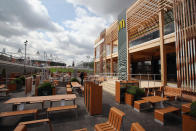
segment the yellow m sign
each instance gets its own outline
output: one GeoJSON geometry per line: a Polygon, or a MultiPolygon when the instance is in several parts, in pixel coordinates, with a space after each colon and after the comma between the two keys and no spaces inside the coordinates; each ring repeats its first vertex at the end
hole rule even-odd
{"type": "Polygon", "coordinates": [[[125,28],[125,20],[123,18],[119,23],[119,30],[123,28],[125,28]]]}

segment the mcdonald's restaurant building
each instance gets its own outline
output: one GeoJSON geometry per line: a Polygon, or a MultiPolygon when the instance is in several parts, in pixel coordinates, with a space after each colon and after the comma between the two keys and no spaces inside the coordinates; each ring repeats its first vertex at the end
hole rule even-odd
{"type": "Polygon", "coordinates": [[[119,80],[129,80],[134,78],[137,79],[139,78],[145,80],[159,80],[163,86],[173,83],[176,87],[184,89],[185,91],[195,93],[196,91],[196,47],[196,0],[138,0],[127,9],[126,9],[119,15],[117,20],[107,28],[103,30],[95,41],[94,48],[94,73],[113,76],[117,76],[119,80]]]}

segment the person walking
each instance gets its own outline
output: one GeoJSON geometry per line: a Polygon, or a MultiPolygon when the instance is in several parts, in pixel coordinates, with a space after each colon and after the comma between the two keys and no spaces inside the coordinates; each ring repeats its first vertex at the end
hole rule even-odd
{"type": "Polygon", "coordinates": [[[81,81],[81,85],[83,85],[84,76],[84,72],[81,72],[80,75],[81,81]]]}

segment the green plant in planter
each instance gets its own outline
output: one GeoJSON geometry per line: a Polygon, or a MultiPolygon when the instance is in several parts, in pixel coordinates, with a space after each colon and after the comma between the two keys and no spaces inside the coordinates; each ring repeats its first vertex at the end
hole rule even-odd
{"type": "Polygon", "coordinates": [[[3,69],[2,72],[2,77],[5,78],[6,76],[6,69],[3,69]]]}
{"type": "Polygon", "coordinates": [[[38,87],[38,96],[41,96],[52,95],[52,89],[55,88],[50,82],[46,82],[44,83],[39,86],[38,87]]]}
{"type": "Polygon", "coordinates": [[[8,83],[12,84],[16,84],[16,81],[14,80],[12,80],[8,83]]]}
{"type": "Polygon", "coordinates": [[[134,99],[138,100],[139,99],[142,97],[144,97],[145,93],[144,90],[136,86],[130,86],[132,87],[128,87],[126,91],[126,93],[134,95],[134,99]]]}
{"type": "Polygon", "coordinates": [[[71,81],[72,82],[78,82],[80,81],[76,78],[72,78],[71,81]]]}
{"type": "Polygon", "coordinates": [[[36,78],[36,74],[33,74],[33,78],[35,79],[36,78]]]}
{"type": "Polygon", "coordinates": [[[17,85],[17,89],[23,88],[22,87],[23,81],[19,78],[17,78],[14,80],[17,85]]]}
{"type": "Polygon", "coordinates": [[[23,85],[25,85],[25,77],[24,76],[20,76],[19,79],[21,79],[23,85]]]}
{"type": "Polygon", "coordinates": [[[196,101],[194,102],[192,102],[191,107],[191,112],[190,110],[189,115],[196,118],[196,101]]]}

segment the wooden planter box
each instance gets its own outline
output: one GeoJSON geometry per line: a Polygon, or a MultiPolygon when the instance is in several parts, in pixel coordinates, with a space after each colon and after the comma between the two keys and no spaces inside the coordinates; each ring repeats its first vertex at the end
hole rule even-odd
{"type": "Polygon", "coordinates": [[[52,95],[56,95],[56,88],[52,88],[52,95]]]}
{"type": "Polygon", "coordinates": [[[116,81],[115,95],[115,99],[117,103],[122,104],[120,103],[125,103],[125,94],[127,87],[131,85],[136,86],[140,87],[139,86],[139,82],[137,81],[116,81]],[[126,88],[121,88],[124,87],[126,88]]]}
{"type": "Polygon", "coordinates": [[[7,85],[9,90],[9,91],[13,91],[16,90],[17,86],[16,84],[9,84],[7,85]]]}
{"type": "Polygon", "coordinates": [[[102,113],[102,86],[98,86],[100,85],[93,82],[88,81],[87,83],[87,80],[84,84],[84,102],[86,106],[87,112],[89,112],[90,115],[98,115],[102,113]]]}
{"type": "Polygon", "coordinates": [[[39,88],[35,87],[35,96],[38,96],[38,89],[39,88]]]}
{"type": "Polygon", "coordinates": [[[194,118],[186,114],[183,114],[182,116],[183,118],[182,123],[183,125],[182,124],[183,131],[196,131],[196,118],[194,118]]]}
{"type": "Polygon", "coordinates": [[[127,104],[131,106],[133,106],[134,102],[134,95],[126,93],[125,94],[125,104],[127,104]]]}

